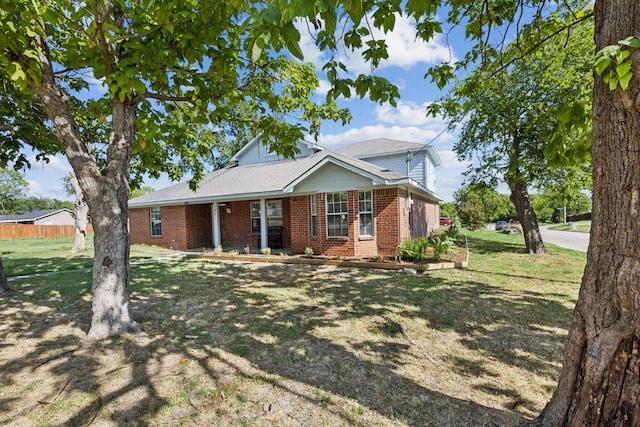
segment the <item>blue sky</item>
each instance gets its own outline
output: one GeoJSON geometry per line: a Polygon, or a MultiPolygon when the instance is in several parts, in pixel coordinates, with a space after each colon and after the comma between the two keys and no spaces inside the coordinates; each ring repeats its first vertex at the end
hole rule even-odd
{"type": "MultiPolygon", "coordinates": [[[[465,165],[458,162],[452,148],[455,141],[455,134],[445,132],[438,136],[446,126],[441,119],[426,116],[425,109],[427,104],[438,99],[443,94],[433,83],[423,78],[427,68],[436,64],[455,60],[464,53],[454,45],[465,46],[461,43],[454,43],[451,33],[447,40],[437,37],[429,43],[415,39],[414,22],[406,17],[398,17],[394,31],[384,37],[389,47],[389,59],[380,65],[375,74],[386,78],[399,87],[401,98],[396,107],[386,104],[382,105],[356,98],[340,99],[340,106],[350,108],[353,118],[346,126],[329,122],[323,123],[319,144],[331,150],[354,142],[381,137],[434,145],[443,163],[437,170],[437,193],[446,201],[453,201],[452,194],[462,185],[465,165]]],[[[67,200],[73,200],[63,192],[62,178],[72,171],[64,156],[56,156],[47,164],[33,162],[31,168],[25,172],[25,178],[29,183],[29,195],[67,200]]],[[[305,26],[302,30],[301,42],[306,61],[314,63],[319,71],[328,58],[326,54],[317,50],[305,26]]],[[[357,52],[347,52],[343,48],[336,54],[352,73],[370,73],[371,69],[357,52]]],[[[145,184],[157,189],[171,184],[167,179],[148,180],[145,184]]],[[[328,90],[328,82],[320,75],[321,83],[316,95],[319,102],[328,90]]],[[[94,85],[95,91],[104,91],[99,85],[94,85]]],[[[382,38],[382,34],[373,34],[377,38],[382,38]]]]}

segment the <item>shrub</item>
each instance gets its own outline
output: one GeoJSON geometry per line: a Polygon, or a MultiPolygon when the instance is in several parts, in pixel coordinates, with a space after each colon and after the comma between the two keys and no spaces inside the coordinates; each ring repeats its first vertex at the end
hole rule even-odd
{"type": "Polygon", "coordinates": [[[314,254],[314,252],[312,248],[310,247],[306,247],[304,251],[306,257],[312,257],[314,254]]]}
{"type": "Polygon", "coordinates": [[[453,241],[450,237],[446,236],[442,238],[436,238],[431,241],[431,245],[434,250],[434,260],[439,261],[441,260],[442,256],[450,252],[455,246],[453,241]]]}
{"type": "Polygon", "coordinates": [[[413,239],[403,241],[397,246],[395,260],[398,261],[421,262],[425,261],[427,252],[433,253],[433,259],[438,261],[446,254],[450,252],[455,246],[454,240],[447,235],[440,234],[430,237],[424,237],[413,239]]]}
{"type": "Polygon", "coordinates": [[[458,220],[455,220],[448,228],[445,233],[446,237],[451,238],[449,239],[454,239],[459,235],[460,231],[460,224],[458,220]]]}
{"type": "Polygon", "coordinates": [[[458,214],[463,226],[470,230],[476,230],[481,228],[485,225],[487,221],[487,217],[482,205],[473,204],[471,205],[467,205],[460,208],[458,214]]]}
{"type": "Polygon", "coordinates": [[[421,262],[425,260],[425,254],[426,250],[429,246],[429,239],[425,237],[415,239],[405,240],[398,245],[396,249],[396,261],[402,261],[421,262]]]}
{"type": "Polygon", "coordinates": [[[261,251],[263,255],[267,256],[271,255],[271,249],[270,247],[266,247],[261,250],[261,251]]]}

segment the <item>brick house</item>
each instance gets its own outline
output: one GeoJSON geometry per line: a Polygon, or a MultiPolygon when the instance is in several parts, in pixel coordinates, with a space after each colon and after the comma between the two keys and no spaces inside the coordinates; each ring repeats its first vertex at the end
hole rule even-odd
{"type": "Polygon", "coordinates": [[[253,251],[265,248],[289,250],[292,254],[303,253],[308,246],[317,254],[354,257],[393,256],[398,244],[404,239],[423,236],[439,226],[439,198],[435,191],[435,167],[440,165],[439,157],[432,147],[410,142],[382,139],[359,142],[333,152],[303,141],[298,143],[299,153],[295,159],[283,159],[271,153],[258,137],[247,144],[233,158],[237,165],[209,173],[194,192],[184,182],[129,200],[130,242],[160,245],[179,250],[216,247],[231,248],[251,247],[253,251]]]}

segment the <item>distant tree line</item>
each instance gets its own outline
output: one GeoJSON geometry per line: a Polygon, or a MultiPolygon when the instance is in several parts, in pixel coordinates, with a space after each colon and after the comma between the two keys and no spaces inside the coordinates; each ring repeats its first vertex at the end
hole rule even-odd
{"type": "MultiPolygon", "coordinates": [[[[471,184],[462,187],[454,193],[454,202],[440,204],[441,216],[454,217],[458,218],[465,227],[475,229],[482,227],[487,223],[503,220],[508,221],[517,219],[517,215],[508,195],[498,193],[496,189],[483,184],[471,184]]],[[[568,216],[587,213],[591,211],[591,199],[589,194],[578,190],[569,198],[552,188],[548,188],[538,193],[534,193],[530,195],[531,202],[537,214],[539,221],[545,223],[558,223],[563,221],[565,206],[568,216]]]]}
{"type": "Polygon", "coordinates": [[[70,201],[62,201],[57,199],[40,197],[27,196],[28,183],[19,172],[9,169],[0,169],[0,193],[2,196],[0,199],[0,215],[7,215],[24,213],[33,210],[54,209],[65,208],[73,210],[75,204],[70,201]]]}

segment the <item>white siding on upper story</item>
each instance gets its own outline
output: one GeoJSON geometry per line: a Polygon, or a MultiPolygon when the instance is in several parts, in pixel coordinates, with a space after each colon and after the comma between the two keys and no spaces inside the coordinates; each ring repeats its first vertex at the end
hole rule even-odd
{"type": "MultiPolygon", "coordinates": [[[[240,166],[263,163],[282,160],[284,159],[283,157],[268,151],[268,147],[262,144],[261,140],[256,139],[245,149],[238,153],[237,157],[238,165],[240,166]]],[[[297,146],[301,153],[295,155],[295,158],[306,157],[314,153],[315,151],[302,141],[297,142],[297,146]]]]}
{"type": "Polygon", "coordinates": [[[369,187],[372,185],[372,180],[350,171],[329,162],[302,182],[295,186],[294,193],[321,192],[331,192],[351,190],[369,187]]]}
{"type": "Polygon", "coordinates": [[[426,176],[426,188],[436,193],[436,168],[434,164],[430,160],[428,156],[427,157],[428,161],[426,163],[426,168],[425,172],[426,176]]]}

